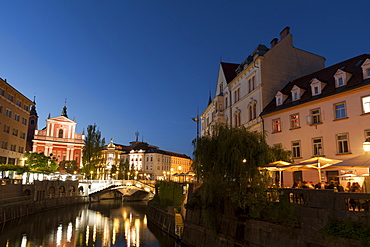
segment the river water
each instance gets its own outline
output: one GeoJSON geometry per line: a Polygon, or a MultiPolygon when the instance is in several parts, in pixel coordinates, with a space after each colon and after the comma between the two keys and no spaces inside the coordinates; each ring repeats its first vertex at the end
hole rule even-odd
{"type": "Polygon", "coordinates": [[[71,247],[78,246],[83,247],[87,246],[102,247],[118,246],[153,247],[168,247],[179,246],[174,239],[161,231],[153,225],[148,222],[145,214],[146,208],[146,202],[122,202],[119,200],[104,200],[98,203],[86,204],[62,208],[48,211],[27,216],[1,226],[0,233],[0,246],[13,247],[71,247]]]}

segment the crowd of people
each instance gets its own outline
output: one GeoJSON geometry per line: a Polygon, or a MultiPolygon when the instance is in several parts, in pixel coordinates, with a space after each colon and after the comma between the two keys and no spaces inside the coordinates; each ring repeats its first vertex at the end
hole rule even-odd
{"type": "Polygon", "coordinates": [[[348,182],[346,186],[344,187],[337,181],[332,181],[329,182],[331,183],[323,182],[319,182],[315,184],[311,181],[312,182],[304,181],[298,181],[294,182],[292,188],[299,188],[318,189],[334,189],[334,191],[339,192],[351,192],[360,193],[362,192],[360,184],[357,182],[348,182]]]}

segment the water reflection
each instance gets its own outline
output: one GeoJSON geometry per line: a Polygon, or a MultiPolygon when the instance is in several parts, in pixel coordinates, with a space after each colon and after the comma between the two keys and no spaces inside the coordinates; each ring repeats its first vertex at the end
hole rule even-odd
{"type": "Polygon", "coordinates": [[[148,229],[146,215],[145,216],[146,204],[139,202],[125,202],[109,200],[88,205],[88,204],[54,210],[28,216],[17,221],[4,225],[0,235],[0,246],[6,246],[10,247],[17,246],[27,247],[36,246],[43,246],[41,247],[54,246],[68,247],[77,246],[131,246],[140,247],[175,246],[171,243],[160,244],[154,234],[148,229]]]}

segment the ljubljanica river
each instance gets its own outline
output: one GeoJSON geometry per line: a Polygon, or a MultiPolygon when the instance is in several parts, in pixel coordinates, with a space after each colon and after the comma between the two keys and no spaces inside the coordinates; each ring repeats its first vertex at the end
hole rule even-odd
{"type": "Polygon", "coordinates": [[[104,200],[98,203],[86,204],[62,208],[48,211],[27,216],[1,226],[0,233],[0,246],[13,247],[49,247],[53,246],[68,247],[79,246],[83,247],[87,246],[102,247],[118,246],[153,247],[168,247],[179,246],[173,238],[162,232],[157,228],[148,222],[145,214],[146,210],[146,203],[142,202],[122,202],[119,200],[104,200]]]}

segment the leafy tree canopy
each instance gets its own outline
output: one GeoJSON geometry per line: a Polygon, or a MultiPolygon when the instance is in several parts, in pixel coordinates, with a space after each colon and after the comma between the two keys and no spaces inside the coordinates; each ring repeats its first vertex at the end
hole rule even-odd
{"type": "Polygon", "coordinates": [[[101,137],[101,133],[98,129],[96,125],[96,124],[92,125],[87,126],[87,134],[85,138],[83,153],[83,165],[82,171],[86,174],[90,174],[91,170],[95,174],[97,169],[98,169],[103,166],[104,161],[103,152],[102,154],[103,147],[105,144],[105,139],[101,137]]]}
{"type": "Polygon", "coordinates": [[[202,188],[201,203],[203,208],[213,208],[226,199],[230,199],[232,203],[242,208],[251,207],[259,205],[265,201],[267,185],[266,176],[259,171],[259,167],[274,161],[279,160],[290,161],[290,153],[284,150],[280,147],[270,147],[265,140],[265,135],[261,133],[251,132],[242,127],[238,128],[231,128],[223,125],[219,125],[214,127],[210,135],[201,137],[193,142],[195,148],[194,155],[195,159],[193,167],[201,182],[203,182],[202,188]]]}
{"type": "Polygon", "coordinates": [[[37,153],[32,153],[27,151],[25,154],[26,159],[25,163],[29,165],[31,171],[40,171],[53,172],[57,171],[58,165],[56,162],[57,160],[51,153],[50,156],[46,156],[43,152],[37,153]]]}

